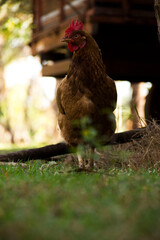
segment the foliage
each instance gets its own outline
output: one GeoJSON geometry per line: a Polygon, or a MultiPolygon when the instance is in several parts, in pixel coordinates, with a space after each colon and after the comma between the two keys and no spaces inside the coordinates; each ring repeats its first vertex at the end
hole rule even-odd
{"type": "MultiPolygon", "coordinates": [[[[37,91],[28,96],[27,93],[28,86],[15,85],[14,87],[8,89],[6,95],[5,100],[1,101],[0,108],[1,113],[0,120],[0,124],[6,127],[6,129],[12,131],[13,137],[13,141],[21,146],[31,145],[38,144],[43,144],[56,142],[56,134],[54,139],[53,137],[54,129],[56,126],[54,112],[52,108],[42,109],[43,101],[43,93],[40,87],[37,82],[36,82],[32,89],[37,91]]],[[[6,144],[10,142],[7,138],[7,134],[4,134],[4,137],[1,133],[0,138],[0,143],[6,144]]]]}
{"type": "Polygon", "coordinates": [[[16,56],[24,46],[24,45],[30,41],[31,33],[32,16],[31,1],[27,0],[1,0],[0,3],[0,19],[1,23],[0,28],[0,35],[2,39],[1,54],[1,64],[5,65],[6,64],[16,56]]]}
{"type": "MultiPolygon", "coordinates": [[[[10,133],[12,141],[13,143],[14,139],[12,126],[9,109],[12,103],[9,103],[9,98],[8,93],[5,88],[4,71],[5,66],[12,60],[24,53],[23,50],[25,45],[29,43],[31,37],[32,23],[32,8],[30,0],[0,0],[0,23],[1,21],[0,28],[0,100],[1,98],[0,106],[0,127],[6,131],[10,133]]],[[[16,110],[12,107],[10,110],[14,113],[14,117],[16,118],[15,114],[16,110]]],[[[1,138],[3,138],[2,133],[1,134],[1,138]]],[[[9,139],[7,135],[7,142],[9,139]]],[[[16,111],[18,107],[17,105],[16,111]]]]}

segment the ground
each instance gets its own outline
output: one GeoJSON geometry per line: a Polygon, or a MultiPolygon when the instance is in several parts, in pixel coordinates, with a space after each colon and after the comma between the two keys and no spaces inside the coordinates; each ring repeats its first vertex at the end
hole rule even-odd
{"type": "Polygon", "coordinates": [[[103,150],[103,156],[96,160],[94,171],[88,172],[79,172],[75,171],[77,164],[71,157],[64,161],[60,160],[49,164],[41,160],[33,161],[29,161],[25,164],[19,163],[16,165],[8,164],[0,165],[0,238],[4,240],[38,239],[79,240],[96,240],[99,238],[103,240],[149,240],[151,239],[156,240],[160,239],[160,183],[159,179],[160,165],[159,157],[160,151],[160,135],[159,126],[155,125],[152,129],[148,129],[142,140],[125,145],[114,146],[103,150]]]}
{"type": "Polygon", "coordinates": [[[160,231],[159,227],[160,223],[160,186],[159,175],[157,171],[142,170],[136,171],[129,169],[125,171],[121,169],[110,168],[108,171],[95,173],[61,173],[63,167],[60,163],[49,169],[45,169],[41,172],[41,160],[31,165],[28,163],[26,167],[19,166],[1,166],[0,170],[1,174],[0,185],[0,233],[1,239],[32,239],[88,239],[107,239],[111,240],[124,239],[128,240],[137,239],[160,239],[160,231]]]}

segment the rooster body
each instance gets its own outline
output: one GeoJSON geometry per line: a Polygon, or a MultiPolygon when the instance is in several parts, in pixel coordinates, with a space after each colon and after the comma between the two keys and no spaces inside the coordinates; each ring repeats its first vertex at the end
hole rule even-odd
{"type": "MultiPolygon", "coordinates": [[[[62,80],[57,90],[57,103],[59,111],[58,122],[62,135],[66,142],[72,146],[76,146],[79,144],[86,144],[82,131],[80,122],[84,117],[88,117],[90,120],[89,125],[91,125],[96,131],[97,140],[103,144],[109,141],[115,130],[116,124],[113,112],[116,105],[117,95],[114,81],[106,74],[104,65],[102,59],[101,52],[97,44],[90,34],[88,34],[80,29],[74,29],[68,33],[67,30],[63,41],[68,41],[69,49],[74,52],[67,76],[62,80]]],[[[91,147],[94,147],[92,142],[91,147]]]]}

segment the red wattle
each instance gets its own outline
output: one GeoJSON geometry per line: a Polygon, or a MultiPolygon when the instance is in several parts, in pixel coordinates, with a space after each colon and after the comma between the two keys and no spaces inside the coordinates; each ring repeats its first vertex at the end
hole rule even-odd
{"type": "Polygon", "coordinates": [[[79,47],[70,43],[68,43],[68,47],[71,52],[78,50],[79,47]]]}

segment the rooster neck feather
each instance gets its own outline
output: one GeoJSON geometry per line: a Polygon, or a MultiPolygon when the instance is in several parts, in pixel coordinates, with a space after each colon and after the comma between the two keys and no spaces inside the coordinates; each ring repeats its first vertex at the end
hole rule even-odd
{"type": "Polygon", "coordinates": [[[90,35],[86,34],[87,42],[86,46],[84,48],[80,49],[73,54],[72,61],[67,75],[69,79],[72,75],[72,79],[77,79],[77,75],[78,76],[81,78],[77,80],[79,81],[83,81],[84,80],[85,82],[89,81],[91,85],[91,83],[90,81],[94,82],[98,80],[103,80],[103,78],[102,76],[107,73],[105,73],[105,68],[102,59],[101,52],[97,44],[93,38],[90,35]]]}

